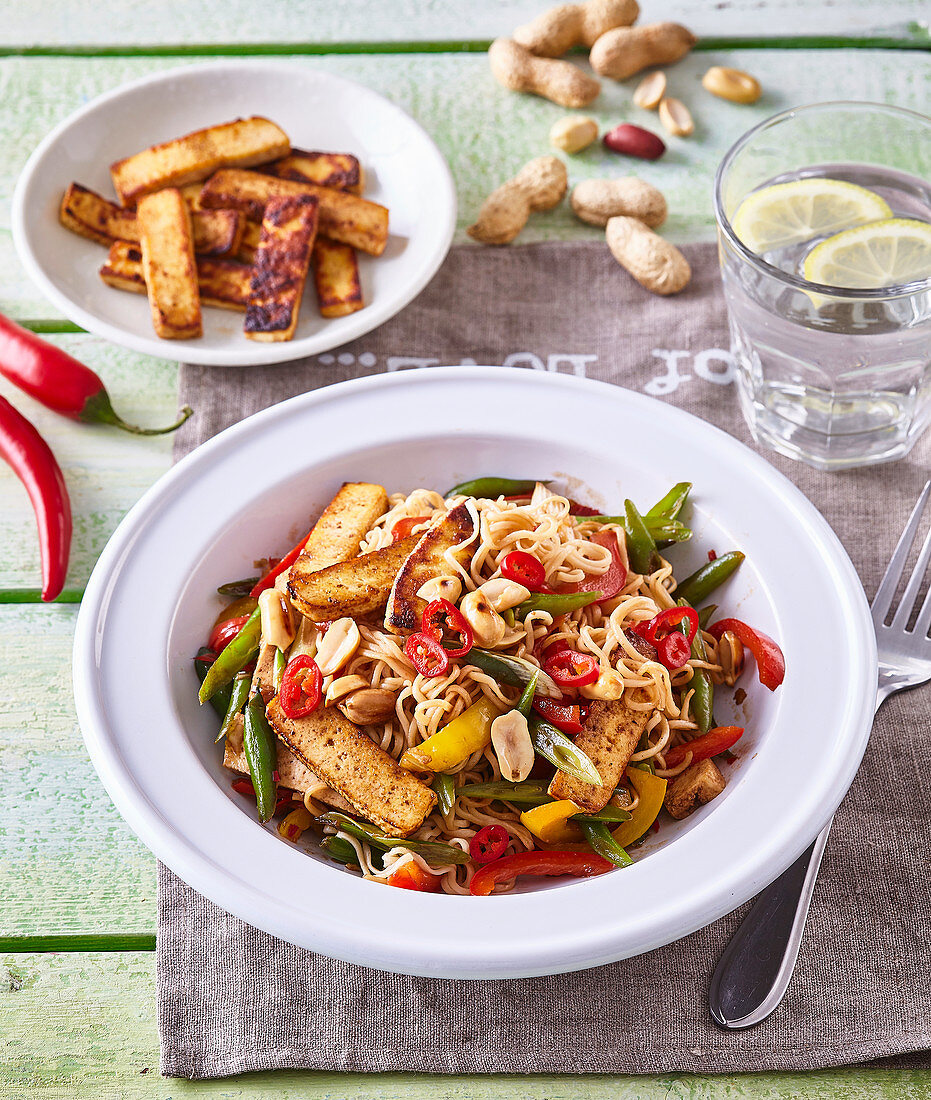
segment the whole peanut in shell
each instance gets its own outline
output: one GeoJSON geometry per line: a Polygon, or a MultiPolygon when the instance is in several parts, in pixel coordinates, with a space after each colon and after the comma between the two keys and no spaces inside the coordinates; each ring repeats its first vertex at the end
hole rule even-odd
{"type": "Polygon", "coordinates": [[[665,296],[677,293],[687,285],[691,276],[689,264],[679,250],[637,219],[629,216],[619,216],[610,218],[606,227],[606,240],[612,255],[644,288],[656,294],[665,296]]]}
{"type": "Polygon", "coordinates": [[[603,33],[618,26],[628,26],[635,22],[639,14],[639,7],[636,0],[587,0],[581,3],[567,3],[552,8],[530,22],[514,30],[513,39],[537,56],[551,58],[559,57],[578,44],[590,48],[603,33]]]}
{"type": "Polygon", "coordinates": [[[575,186],[570,195],[570,205],[577,216],[590,225],[605,226],[612,217],[627,216],[635,218],[652,228],[658,227],[665,221],[667,214],[667,203],[662,193],[652,185],[636,177],[626,177],[615,179],[593,179],[583,181],[575,186]]]}
{"type": "Polygon", "coordinates": [[[543,156],[528,162],[516,176],[496,189],[484,202],[475,223],[466,230],[469,235],[482,243],[500,245],[509,243],[514,240],[526,223],[531,213],[553,208],[562,200],[568,188],[568,177],[565,165],[556,156],[543,156]]]}
{"type": "Polygon", "coordinates": [[[569,62],[537,57],[513,40],[501,38],[493,41],[488,54],[493,75],[508,90],[528,92],[548,99],[564,107],[575,108],[586,106],[598,96],[601,87],[600,82],[569,62]]]}
{"type": "Polygon", "coordinates": [[[681,59],[691,50],[697,40],[696,36],[682,25],[670,21],[636,27],[621,27],[611,30],[600,36],[591,49],[590,62],[593,69],[600,75],[623,81],[646,67],[670,64],[681,59]]]}

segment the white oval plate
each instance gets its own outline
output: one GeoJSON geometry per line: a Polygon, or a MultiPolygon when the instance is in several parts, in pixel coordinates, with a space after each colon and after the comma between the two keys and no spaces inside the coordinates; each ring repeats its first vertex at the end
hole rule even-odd
{"type": "MultiPolygon", "coordinates": [[[[74,680],[79,718],[93,763],[121,813],[144,842],[184,880],[233,914],[281,938],[334,957],[389,970],[444,977],[495,978],[577,970],[639,953],[679,938],[732,910],[777,876],[806,847],[830,817],[853,779],[869,734],[876,689],[876,653],[868,607],[853,566],[825,520],[790,482],[733,438],[672,406],[602,383],[517,369],[447,367],[378,376],[310,392],[251,417],[204,444],[167,473],[132,510],[101,555],[80,610],[74,649],[74,680]],[[783,687],[771,694],[747,671],[746,733],[724,794],[682,822],[664,825],[631,868],[590,880],[546,880],[534,889],[491,899],[426,895],[374,885],[345,873],[258,823],[220,765],[214,711],[198,707],[191,659],[221,605],[215,587],[252,571],[252,559],[288,549],[344,480],[377,480],[393,491],[428,485],[444,490],[466,478],[485,474],[558,479],[591,503],[614,512],[627,495],[647,507],[679,479],[693,480],[693,543],[670,552],[681,576],[704,560],[707,549],[744,549],[748,560],[715,598],[719,604],[780,640],[789,670],[783,687]]],[[[728,716],[723,692],[717,719],[728,716]]]]}
{"type": "Polygon", "coordinates": [[[408,114],[366,87],[294,62],[224,61],[175,69],[126,84],[90,102],[55,128],[34,151],[19,178],[12,203],[12,232],[19,256],[32,280],[69,319],[98,335],[145,354],[194,363],[226,366],[277,363],[325,351],[369,332],[406,306],[432,278],[448,251],[455,227],[456,197],[449,169],[432,140],[408,114]],[[63,228],[57,219],[61,196],[71,180],[114,198],[108,165],[153,144],[178,137],[202,127],[254,114],[267,116],[283,127],[296,147],[354,153],[367,172],[364,197],[389,207],[389,244],[381,258],[358,254],[366,308],[343,318],[320,318],[311,278],[306,289],[298,326],[293,341],[268,344],[247,340],[242,331],[242,313],[204,307],[204,336],[198,340],[168,341],[154,336],[147,298],[108,287],[97,274],[107,250],[63,228]]]}

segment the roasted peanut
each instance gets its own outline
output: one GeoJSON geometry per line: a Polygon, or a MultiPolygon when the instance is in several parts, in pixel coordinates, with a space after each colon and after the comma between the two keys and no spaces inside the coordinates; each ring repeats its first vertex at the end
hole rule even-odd
{"type": "Polygon", "coordinates": [[[393,717],[395,710],[396,698],[393,692],[379,688],[368,687],[352,693],[338,703],[338,708],[353,722],[358,725],[368,725],[386,721],[393,717]]]}
{"type": "Polygon", "coordinates": [[[747,104],[755,103],[760,97],[762,92],[759,82],[751,75],[743,71],[726,67],[714,66],[705,73],[702,79],[702,85],[706,90],[719,97],[736,103],[747,104]]]}
{"type": "Polygon", "coordinates": [[[671,135],[683,137],[691,135],[694,131],[694,122],[688,109],[682,101],[672,97],[665,97],[659,105],[659,115],[661,123],[671,135]]]}
{"type": "Polygon", "coordinates": [[[258,601],[261,625],[261,636],[264,643],[287,651],[294,639],[290,610],[286,598],[274,587],[261,592],[258,601]]]}
{"type": "Polygon", "coordinates": [[[333,675],[341,669],[353,655],[360,644],[361,636],[357,625],[352,618],[344,617],[332,623],[324,636],[318,643],[315,660],[323,677],[333,675]]]}
{"type": "Polygon", "coordinates": [[[497,39],[489,49],[489,60],[493,75],[506,88],[538,95],[567,108],[578,108],[590,104],[600,92],[600,82],[569,62],[537,57],[524,47],[510,39],[497,39]]]}
{"type": "Polygon", "coordinates": [[[622,697],[624,690],[623,676],[615,670],[607,669],[600,672],[598,678],[594,683],[584,686],[579,689],[582,696],[589,699],[616,700],[622,697]]]}
{"type": "Polygon", "coordinates": [[[491,728],[491,741],[501,769],[502,777],[509,781],[520,782],[528,777],[533,767],[535,756],[535,752],[529,731],[527,719],[519,711],[513,710],[494,719],[491,728]]]}
{"type": "Polygon", "coordinates": [[[587,116],[572,115],[564,117],[556,122],[550,129],[549,138],[551,145],[570,154],[578,153],[589,146],[598,138],[598,126],[595,120],[587,116]]]}
{"type": "Polygon", "coordinates": [[[738,636],[733,631],[725,630],[718,643],[718,662],[722,669],[724,683],[729,686],[733,686],[744,670],[745,654],[743,645],[738,636]]]}
{"type": "Polygon", "coordinates": [[[503,577],[499,577],[485,582],[480,586],[480,590],[494,611],[501,612],[515,607],[531,597],[531,591],[519,583],[503,577]]]}
{"type": "Polygon", "coordinates": [[[606,229],[606,240],[613,256],[645,289],[660,295],[669,295],[680,292],[689,282],[691,274],[689,265],[682,253],[673,245],[659,236],[637,219],[625,215],[609,219],[606,229]]]}
{"type": "Polygon", "coordinates": [[[590,55],[591,66],[600,75],[624,81],[649,66],[669,64],[679,60],[688,53],[698,39],[684,26],[669,21],[637,27],[620,27],[606,32],[594,43],[590,55]]]}
{"type": "Polygon", "coordinates": [[[439,599],[444,599],[454,604],[460,597],[462,590],[462,583],[459,577],[452,575],[445,575],[428,580],[417,592],[418,597],[429,602],[439,599]]]}
{"type": "Polygon", "coordinates": [[[495,611],[482,591],[479,589],[467,594],[461,601],[459,610],[472,629],[475,642],[481,646],[488,647],[498,644],[505,635],[507,628],[503,618],[495,611]]]}
{"type": "Polygon", "coordinates": [[[325,698],[325,705],[329,706],[353,692],[370,687],[369,682],[360,676],[354,674],[336,678],[332,680],[326,691],[325,698]]]}
{"type": "Polygon", "coordinates": [[[656,71],[646,76],[639,84],[633,95],[633,101],[635,105],[643,109],[655,109],[664,97],[667,84],[667,79],[665,73],[661,71],[656,71]]]}
{"type": "Polygon", "coordinates": [[[551,58],[561,56],[574,46],[581,45],[589,48],[601,34],[615,27],[633,24],[639,15],[639,7],[636,0],[585,0],[587,2],[562,4],[547,11],[529,23],[518,27],[513,34],[513,39],[537,56],[551,58]]]}
{"type": "Polygon", "coordinates": [[[515,177],[496,189],[484,202],[475,223],[467,231],[471,237],[485,244],[506,244],[514,240],[524,226],[531,212],[552,209],[562,200],[568,187],[568,178],[565,165],[555,156],[543,156],[528,162],[515,177]]]}
{"type": "Polygon", "coordinates": [[[662,156],[667,147],[658,136],[650,131],[632,124],[620,124],[605,134],[602,141],[605,147],[617,153],[642,159],[655,160],[662,156]]]}
{"type": "Polygon", "coordinates": [[[636,218],[654,229],[665,221],[667,214],[666,200],[659,190],[647,182],[634,177],[624,177],[617,179],[605,179],[587,180],[576,185],[570,196],[570,204],[575,214],[582,220],[591,225],[606,226],[609,219],[616,216],[624,215],[636,218]]]}

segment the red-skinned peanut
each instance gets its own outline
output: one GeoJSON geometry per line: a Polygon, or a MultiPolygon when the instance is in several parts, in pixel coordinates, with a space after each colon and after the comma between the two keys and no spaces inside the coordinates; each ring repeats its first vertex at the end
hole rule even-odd
{"type": "Polygon", "coordinates": [[[617,126],[604,135],[603,140],[605,147],[619,154],[649,160],[655,160],[662,156],[666,150],[666,146],[659,136],[639,126],[624,123],[617,126]]]}

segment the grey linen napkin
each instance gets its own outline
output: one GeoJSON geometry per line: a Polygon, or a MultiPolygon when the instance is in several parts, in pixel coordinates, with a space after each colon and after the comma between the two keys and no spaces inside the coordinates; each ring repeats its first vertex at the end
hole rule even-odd
{"type": "MultiPolygon", "coordinates": [[[[905,1054],[899,1065],[931,1065],[923,1051],[931,1045],[931,983],[927,958],[931,929],[928,903],[930,786],[925,745],[931,722],[931,690],[920,689],[889,701],[877,721],[862,768],[838,814],[822,870],[795,979],[780,1010],[755,1030],[726,1034],[712,1024],[706,1006],[710,971],[744,909],[651,954],[575,974],[490,982],[462,982],[394,975],[336,961],[286,944],[224,913],[160,866],[158,900],[157,992],[163,1074],[205,1078],[278,1068],[372,1071],[605,1073],[687,1071],[706,1073],[817,1068],[905,1054]]],[[[183,368],[181,398],[197,411],[178,437],[178,457],[229,424],[279,400],[347,378],[406,368],[472,362],[572,373],[609,381],[681,406],[751,443],[737,408],[725,316],[713,246],[687,249],[694,274],[690,288],[672,300],[653,297],[630,280],[599,243],[455,249],[427,290],[410,307],[376,331],[332,353],[278,367],[245,369],[183,368]]],[[[820,509],[842,539],[871,597],[905,520],[928,473],[931,434],[898,464],[831,475],[767,454],[820,509]]]]}

